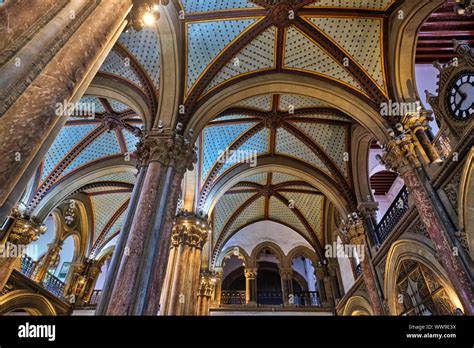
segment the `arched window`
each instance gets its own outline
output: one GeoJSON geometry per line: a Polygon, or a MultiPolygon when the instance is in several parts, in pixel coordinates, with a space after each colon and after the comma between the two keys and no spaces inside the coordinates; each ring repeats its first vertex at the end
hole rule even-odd
{"type": "Polygon", "coordinates": [[[415,261],[409,260],[405,260],[399,267],[396,287],[397,289],[397,314],[410,316],[417,315],[450,315],[454,313],[455,307],[441,283],[429,268],[415,261]]]}

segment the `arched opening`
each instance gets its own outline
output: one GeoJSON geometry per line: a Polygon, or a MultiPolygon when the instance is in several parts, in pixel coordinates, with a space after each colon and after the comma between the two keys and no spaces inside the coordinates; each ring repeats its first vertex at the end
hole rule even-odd
{"type": "Polygon", "coordinates": [[[228,258],[224,259],[223,264],[223,270],[222,287],[220,303],[223,305],[242,305],[246,303],[246,299],[245,295],[246,291],[245,278],[245,262],[236,255],[232,255],[228,258]]]}
{"type": "Polygon", "coordinates": [[[257,303],[260,305],[282,305],[283,303],[282,285],[279,270],[279,265],[281,265],[281,261],[276,253],[270,248],[264,247],[266,248],[261,249],[256,256],[257,274],[257,303]]]}

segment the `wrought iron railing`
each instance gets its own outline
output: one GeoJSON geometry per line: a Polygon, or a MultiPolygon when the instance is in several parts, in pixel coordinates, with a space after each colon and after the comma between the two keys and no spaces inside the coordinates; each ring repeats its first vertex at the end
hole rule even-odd
{"type": "Polygon", "coordinates": [[[45,289],[47,290],[54,295],[58,297],[63,298],[63,294],[65,286],[64,282],[63,282],[59,279],[49,272],[47,272],[44,277],[42,283],[45,289]]]}
{"type": "Polygon", "coordinates": [[[307,292],[303,292],[295,293],[293,299],[294,304],[298,306],[315,306],[320,307],[321,303],[318,291],[305,291],[307,292]]]}
{"type": "Polygon", "coordinates": [[[283,303],[283,299],[282,292],[274,291],[258,291],[257,294],[257,303],[260,305],[282,305],[283,303]]]}
{"type": "Polygon", "coordinates": [[[404,215],[408,209],[408,191],[405,185],[398,194],[381,220],[378,224],[375,231],[379,243],[382,244],[387,238],[404,215]]]}
{"type": "Polygon", "coordinates": [[[246,294],[245,290],[241,291],[237,290],[223,290],[221,293],[221,299],[220,303],[224,305],[242,305],[246,303],[246,294]]]}
{"type": "Polygon", "coordinates": [[[25,254],[23,254],[21,258],[21,262],[20,269],[21,273],[30,278],[31,278],[36,267],[36,263],[32,258],[25,254]]]}

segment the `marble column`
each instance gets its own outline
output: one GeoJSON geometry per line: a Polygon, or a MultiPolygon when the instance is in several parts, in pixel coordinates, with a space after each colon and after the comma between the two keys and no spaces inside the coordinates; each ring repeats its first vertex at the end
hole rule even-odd
{"type": "Polygon", "coordinates": [[[464,308],[464,313],[474,315],[474,292],[470,278],[460,258],[458,253],[454,252],[454,246],[452,241],[449,236],[446,226],[447,221],[443,221],[440,216],[443,212],[435,207],[435,203],[430,195],[429,186],[425,179],[422,165],[415,151],[415,145],[413,137],[403,129],[403,125],[398,125],[396,134],[394,130],[390,130],[389,134],[391,138],[383,148],[383,154],[377,159],[388,168],[395,170],[400,174],[414,202],[420,217],[435,247],[437,254],[437,258],[445,270],[464,308]]]}
{"type": "Polygon", "coordinates": [[[46,230],[46,226],[23,215],[17,210],[17,209],[13,209],[5,225],[5,230],[0,231],[0,247],[2,251],[0,258],[0,292],[7,282],[14,268],[18,268],[20,265],[20,259],[26,247],[32,242],[37,240],[41,234],[44,234],[46,230]]]}
{"type": "Polygon", "coordinates": [[[283,267],[279,269],[279,270],[281,281],[281,287],[282,291],[283,303],[285,306],[294,305],[294,301],[293,278],[293,269],[290,267],[283,267]]]}
{"type": "Polygon", "coordinates": [[[101,295],[95,314],[98,315],[104,315],[109,304],[114,284],[116,280],[121,260],[124,256],[126,245],[131,229],[131,224],[137,207],[140,194],[142,190],[145,175],[149,165],[142,163],[138,163],[138,170],[137,179],[134,186],[127,210],[126,216],[119,235],[118,240],[113,252],[112,258],[109,265],[106,279],[102,290],[101,295]]]}
{"type": "Polygon", "coordinates": [[[189,137],[184,137],[176,133],[149,132],[140,142],[137,148],[137,154],[140,162],[148,166],[144,179],[142,189],[134,211],[129,234],[110,298],[104,313],[110,315],[156,315],[159,310],[159,301],[166,271],[170,248],[172,228],[169,217],[175,215],[178,197],[180,192],[179,185],[186,170],[192,170],[197,157],[194,148],[189,142],[189,137]]]}
{"type": "Polygon", "coordinates": [[[166,283],[164,284],[160,310],[160,315],[192,315],[196,313],[196,297],[200,284],[201,254],[202,248],[208,238],[209,228],[206,219],[200,217],[195,214],[186,212],[181,212],[177,219],[172,231],[171,240],[171,248],[166,275],[166,283]]]}
{"type": "Polygon", "coordinates": [[[246,268],[245,270],[246,288],[246,304],[250,306],[256,306],[257,304],[257,269],[255,268],[246,268]]]}
{"type": "Polygon", "coordinates": [[[325,274],[324,269],[322,265],[318,265],[315,269],[315,274],[317,286],[317,290],[319,295],[320,302],[322,307],[329,307],[329,304],[326,292],[326,288],[324,278],[325,280],[325,274]]]}
{"type": "Polygon", "coordinates": [[[132,0],[114,0],[95,2],[84,0],[69,2],[59,0],[51,1],[51,5],[45,4],[52,9],[61,1],[66,7],[49,17],[49,11],[38,20],[32,20],[35,24],[29,27],[28,35],[15,35],[22,32],[21,22],[13,18],[34,17],[39,15],[29,6],[12,6],[9,2],[0,9],[0,15],[6,15],[2,22],[6,21],[16,28],[9,28],[14,37],[8,37],[10,44],[1,51],[8,53],[0,65],[0,69],[7,69],[0,73],[1,78],[0,135],[0,151],[3,155],[0,170],[0,221],[3,221],[19,199],[28,181],[65,123],[68,115],[58,114],[58,104],[74,103],[79,100],[125,26],[125,19],[132,7],[132,0]],[[10,80],[4,81],[4,76],[10,80]]]}
{"type": "Polygon", "coordinates": [[[363,219],[356,213],[349,215],[347,221],[343,221],[341,227],[342,233],[346,235],[352,245],[358,249],[358,253],[360,260],[362,274],[373,310],[375,315],[384,315],[383,306],[383,301],[380,296],[377,287],[376,275],[372,266],[370,258],[370,253],[367,244],[366,232],[363,219]]]}
{"type": "Polygon", "coordinates": [[[205,272],[201,274],[201,275],[197,296],[196,315],[204,316],[209,314],[209,309],[211,302],[212,296],[214,292],[216,283],[216,276],[208,272],[205,272]]]}

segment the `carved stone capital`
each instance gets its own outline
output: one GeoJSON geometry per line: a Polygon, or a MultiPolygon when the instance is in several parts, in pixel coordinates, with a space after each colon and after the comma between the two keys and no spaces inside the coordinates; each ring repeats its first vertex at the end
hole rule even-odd
{"type": "Polygon", "coordinates": [[[198,296],[203,296],[210,297],[212,294],[214,290],[216,282],[216,279],[211,273],[205,272],[201,274],[200,282],[198,290],[198,296]]]}
{"type": "Polygon", "coordinates": [[[209,231],[209,227],[207,221],[203,218],[191,213],[187,213],[183,212],[177,217],[172,231],[171,242],[172,247],[176,247],[182,244],[190,246],[195,248],[202,249],[208,238],[209,231]]]}
{"type": "Polygon", "coordinates": [[[245,277],[246,279],[255,280],[257,277],[257,269],[255,268],[246,268],[245,271],[245,277]]]}
{"type": "Polygon", "coordinates": [[[149,133],[141,138],[141,139],[137,146],[137,156],[141,165],[147,165],[152,162],[159,162],[167,166],[173,166],[178,173],[183,174],[188,170],[194,170],[194,165],[197,161],[197,155],[194,146],[189,142],[188,138],[182,136],[175,133],[167,134],[162,133],[156,134],[149,133]]]}
{"type": "Polygon", "coordinates": [[[280,277],[283,279],[292,279],[293,275],[293,269],[290,267],[283,267],[279,269],[280,277]]]}
{"type": "Polygon", "coordinates": [[[366,236],[365,229],[362,218],[358,215],[359,214],[355,212],[349,215],[347,221],[342,221],[341,228],[342,234],[346,235],[351,244],[358,245],[364,245],[366,236]]]}
{"type": "Polygon", "coordinates": [[[9,217],[15,219],[9,232],[7,241],[15,245],[27,245],[39,238],[39,236],[45,233],[47,229],[45,225],[38,222],[31,218],[20,213],[21,212],[17,209],[15,207],[9,217]]]}
{"type": "Polygon", "coordinates": [[[377,202],[360,202],[357,208],[360,213],[364,216],[372,218],[376,218],[379,203],[377,202]]]}
{"type": "Polygon", "coordinates": [[[415,151],[415,144],[412,135],[406,132],[401,124],[397,124],[398,135],[396,135],[395,131],[391,129],[388,130],[391,138],[382,148],[383,148],[382,156],[378,155],[377,160],[389,170],[393,170],[401,174],[407,171],[421,167],[421,163],[419,160],[415,151]]]}

